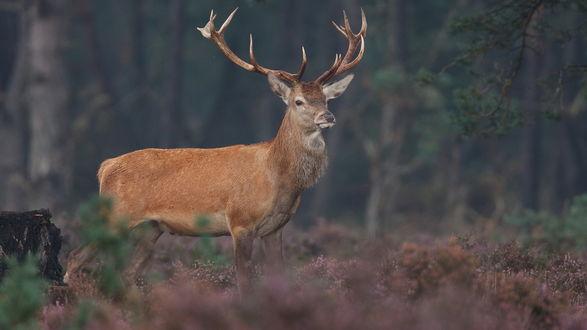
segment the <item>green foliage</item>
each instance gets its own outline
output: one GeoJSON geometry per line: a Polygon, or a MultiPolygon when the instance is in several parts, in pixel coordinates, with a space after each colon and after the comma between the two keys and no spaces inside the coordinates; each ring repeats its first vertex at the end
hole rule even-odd
{"type": "Polygon", "coordinates": [[[507,133],[511,128],[515,127],[521,123],[523,119],[521,112],[517,109],[505,106],[501,101],[500,96],[488,93],[481,88],[476,86],[471,86],[454,90],[454,101],[458,108],[458,111],[453,112],[453,120],[457,123],[464,135],[486,135],[491,132],[500,135],[507,133]]]}
{"type": "MultiPolygon", "coordinates": [[[[455,91],[457,108],[455,112],[456,123],[460,125],[465,134],[470,135],[504,134],[522,123],[521,114],[511,101],[520,96],[515,89],[523,89],[518,77],[529,53],[539,57],[544,53],[554,49],[562,50],[562,46],[576,39],[584,38],[586,33],[577,26],[569,26],[570,22],[577,22],[583,19],[585,13],[579,14],[577,10],[585,7],[584,1],[578,0],[512,0],[495,3],[472,15],[462,16],[451,24],[451,30],[454,35],[464,36],[467,40],[460,52],[446,68],[456,65],[480,69],[469,71],[474,87],[461,88],[455,91]]],[[[569,71],[574,67],[584,68],[584,65],[567,65],[566,60],[556,66],[541,70],[542,78],[536,76],[535,80],[546,80],[541,89],[545,118],[557,120],[561,117],[551,109],[555,104],[554,100],[559,99],[559,107],[563,107],[561,90],[563,90],[569,71]],[[544,85],[553,85],[546,89],[544,85]]],[[[537,83],[525,80],[524,85],[537,83]]],[[[584,75],[587,71],[583,69],[580,74],[584,75]]]]}
{"type": "Polygon", "coordinates": [[[565,249],[584,250],[587,246],[587,194],[575,197],[567,215],[561,218],[546,214],[532,211],[527,211],[520,215],[514,216],[509,216],[504,219],[506,223],[510,224],[517,228],[519,232],[519,239],[527,244],[534,243],[544,244],[552,251],[560,251],[565,249]]]}
{"type": "Polygon", "coordinates": [[[474,15],[466,16],[454,21],[451,26],[452,32],[456,34],[461,33],[467,34],[472,36],[470,42],[465,46],[464,51],[458,58],[459,61],[466,64],[471,63],[479,56],[485,55],[487,52],[498,49],[508,48],[513,44],[517,42],[525,27],[528,23],[529,18],[534,12],[544,1],[542,0],[512,0],[514,1],[500,2],[474,15]]]}
{"type": "Polygon", "coordinates": [[[587,246],[587,194],[575,197],[568,214],[564,222],[563,230],[565,236],[572,238],[576,243],[576,248],[582,248],[587,246]]]}
{"type": "Polygon", "coordinates": [[[433,73],[428,70],[424,68],[420,68],[413,78],[414,82],[422,86],[429,85],[437,81],[438,77],[438,75],[433,73]]]}
{"type": "MultiPolygon", "coordinates": [[[[196,256],[206,263],[209,263],[215,265],[225,265],[229,263],[225,256],[217,250],[214,244],[213,240],[211,236],[207,234],[200,236],[198,247],[197,245],[196,250],[196,256]]],[[[196,220],[196,226],[205,230],[206,227],[208,227],[211,221],[208,217],[204,216],[199,216],[196,220]]]]}
{"type": "Polygon", "coordinates": [[[120,298],[123,293],[126,284],[122,276],[122,274],[128,263],[132,250],[132,239],[129,231],[123,220],[116,221],[114,226],[109,226],[109,219],[112,209],[112,200],[101,197],[97,197],[81,206],[79,212],[83,225],[81,233],[82,238],[85,243],[95,245],[98,251],[98,258],[102,263],[98,273],[98,279],[99,287],[103,294],[109,297],[116,298],[120,298]]]}
{"type": "Polygon", "coordinates": [[[12,329],[17,330],[34,329],[38,329],[37,318],[42,307],[45,302],[45,297],[44,293],[47,285],[46,281],[39,275],[37,259],[30,254],[23,262],[19,262],[16,258],[12,257],[6,258],[8,269],[0,287],[0,329],[12,329]]]}

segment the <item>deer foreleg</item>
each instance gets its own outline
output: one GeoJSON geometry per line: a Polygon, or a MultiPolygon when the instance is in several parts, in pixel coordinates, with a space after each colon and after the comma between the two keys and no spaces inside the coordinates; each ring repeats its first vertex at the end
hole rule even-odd
{"type": "Polygon", "coordinates": [[[232,234],[236,267],[238,288],[241,296],[250,290],[253,272],[253,268],[251,260],[254,237],[251,233],[241,231],[239,232],[233,232],[232,234]]]}

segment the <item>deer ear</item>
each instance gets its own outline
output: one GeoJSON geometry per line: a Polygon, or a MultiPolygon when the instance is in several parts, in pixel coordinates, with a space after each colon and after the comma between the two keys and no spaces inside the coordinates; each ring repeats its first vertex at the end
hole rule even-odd
{"type": "Polygon", "coordinates": [[[328,100],[336,98],[343,94],[354,77],[352,73],[333,83],[323,86],[323,92],[326,97],[326,100],[328,100]]]}
{"type": "Polygon", "coordinates": [[[291,88],[285,83],[281,80],[275,75],[271,73],[267,73],[269,74],[267,75],[269,84],[273,92],[277,95],[287,104],[288,104],[288,100],[291,88]]]}

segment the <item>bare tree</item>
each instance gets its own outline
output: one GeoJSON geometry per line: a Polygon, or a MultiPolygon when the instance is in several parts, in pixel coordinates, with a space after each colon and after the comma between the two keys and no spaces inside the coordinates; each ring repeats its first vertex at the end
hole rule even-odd
{"type": "Polygon", "coordinates": [[[28,47],[29,41],[29,23],[25,14],[21,12],[20,19],[19,36],[14,67],[4,102],[4,109],[0,109],[0,156],[0,172],[3,178],[0,182],[0,209],[17,210],[24,208],[26,199],[26,138],[26,110],[24,102],[25,96],[26,79],[28,75],[29,51],[28,47]]]}
{"type": "MultiPolygon", "coordinates": [[[[399,160],[407,132],[407,124],[401,108],[405,108],[405,95],[400,95],[402,88],[391,91],[387,90],[381,91],[378,98],[381,105],[379,121],[379,133],[376,141],[367,141],[363,143],[370,161],[370,169],[369,176],[370,186],[365,213],[366,228],[368,235],[374,236],[380,233],[383,217],[389,217],[393,209],[394,196],[399,186],[399,176],[402,169],[399,160]]],[[[389,53],[387,65],[397,68],[401,75],[404,70],[404,64],[407,45],[407,33],[406,24],[408,3],[404,0],[395,0],[391,5],[389,24],[388,30],[391,32],[387,41],[387,48],[389,53]]]]}
{"type": "Polygon", "coordinates": [[[67,74],[63,54],[65,44],[63,27],[64,19],[65,0],[38,0],[33,2],[27,10],[26,14],[30,24],[29,46],[30,58],[26,99],[30,118],[30,146],[28,156],[28,174],[32,188],[32,206],[56,208],[63,202],[69,191],[71,183],[71,164],[70,153],[67,147],[67,140],[66,129],[68,125],[68,104],[69,98],[67,74]]]}
{"type": "MultiPolygon", "coordinates": [[[[522,195],[521,197],[522,207],[528,209],[538,209],[540,205],[539,200],[540,196],[539,194],[541,179],[541,137],[542,133],[541,114],[538,106],[539,90],[537,84],[540,75],[541,61],[541,57],[530,49],[525,49],[524,54],[526,67],[524,77],[524,102],[523,104],[525,116],[528,124],[523,127],[522,146],[522,161],[523,165],[522,182],[522,195]]],[[[539,18],[543,9],[537,9],[530,19],[530,23],[527,26],[528,31],[523,31],[529,35],[534,36],[538,35],[531,23],[539,18]]],[[[544,47],[542,37],[535,37],[535,39],[526,42],[534,41],[535,45],[530,45],[534,48],[540,49],[544,47]]]]}

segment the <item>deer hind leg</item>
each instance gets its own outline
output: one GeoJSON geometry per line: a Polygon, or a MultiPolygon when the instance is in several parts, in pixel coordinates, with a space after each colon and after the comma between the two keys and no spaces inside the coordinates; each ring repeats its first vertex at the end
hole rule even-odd
{"type": "Polygon", "coordinates": [[[130,283],[134,283],[138,275],[140,275],[152,255],[153,249],[158,239],[163,232],[156,221],[152,220],[144,222],[131,230],[131,236],[135,245],[129,264],[129,266],[125,271],[125,276],[130,283]]]}
{"type": "Polygon", "coordinates": [[[283,263],[282,232],[283,231],[281,228],[272,233],[262,237],[262,242],[264,258],[265,270],[272,271],[279,271],[283,269],[283,263]]]}
{"type": "Polygon", "coordinates": [[[239,291],[242,297],[250,290],[253,273],[253,269],[251,260],[254,237],[252,233],[244,230],[232,231],[233,246],[234,250],[237,278],[237,282],[239,291]]]}
{"type": "Polygon", "coordinates": [[[82,246],[72,251],[69,255],[67,259],[67,266],[63,281],[67,284],[71,279],[71,277],[76,275],[79,271],[96,257],[98,250],[95,244],[89,243],[82,246]]]}

